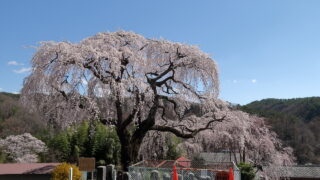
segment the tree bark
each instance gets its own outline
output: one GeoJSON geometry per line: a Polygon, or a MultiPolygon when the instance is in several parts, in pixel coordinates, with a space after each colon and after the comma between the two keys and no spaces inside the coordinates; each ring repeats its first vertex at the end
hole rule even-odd
{"type": "Polygon", "coordinates": [[[117,133],[120,141],[121,147],[121,164],[122,168],[124,171],[128,171],[128,168],[130,164],[131,161],[132,163],[132,157],[130,151],[131,151],[130,144],[130,134],[126,131],[128,130],[123,130],[123,129],[118,127],[117,129],[117,133]]]}
{"type": "Polygon", "coordinates": [[[141,146],[144,135],[142,138],[142,135],[139,139],[133,138],[127,130],[118,131],[120,130],[117,131],[120,141],[121,145],[121,162],[122,170],[126,172],[129,170],[129,166],[133,164],[133,163],[137,163],[138,160],[139,150],[141,146]]]}
{"type": "Polygon", "coordinates": [[[121,142],[121,162],[122,170],[126,172],[128,172],[129,168],[129,166],[135,163],[137,163],[138,159],[138,155],[140,147],[141,147],[141,143],[132,144],[121,142]]]}
{"type": "Polygon", "coordinates": [[[128,170],[129,165],[130,167],[130,162],[132,162],[132,158],[133,158],[130,152],[131,150],[129,143],[127,143],[123,141],[120,140],[121,144],[121,164],[123,171],[127,172],[128,170]]]}

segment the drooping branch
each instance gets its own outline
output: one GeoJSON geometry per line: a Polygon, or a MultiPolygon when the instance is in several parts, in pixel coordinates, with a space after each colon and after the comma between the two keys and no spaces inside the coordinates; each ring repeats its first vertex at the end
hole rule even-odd
{"type": "MultiPolygon", "coordinates": [[[[91,71],[94,76],[99,79],[102,83],[106,84],[110,82],[108,81],[103,77],[101,72],[97,69],[94,67],[96,66],[91,64],[95,61],[93,59],[91,60],[90,61],[83,64],[83,67],[91,71]]],[[[111,72],[110,74],[112,75],[111,72]]]]}
{"type": "Polygon", "coordinates": [[[162,100],[170,103],[173,104],[173,109],[176,115],[179,115],[178,108],[178,103],[172,99],[171,100],[168,96],[160,95],[159,94],[159,98],[162,99],[162,100]]]}
{"type": "Polygon", "coordinates": [[[222,122],[225,118],[227,116],[223,116],[222,118],[210,120],[204,127],[199,128],[192,130],[190,128],[184,127],[190,132],[188,133],[184,133],[183,130],[180,130],[175,128],[171,126],[154,125],[154,126],[150,129],[153,130],[164,132],[170,132],[174,134],[178,137],[185,138],[192,138],[199,133],[206,130],[212,129],[211,125],[216,122],[222,122]]]}
{"type": "Polygon", "coordinates": [[[174,65],[171,61],[167,69],[162,72],[163,73],[157,74],[159,73],[150,72],[146,73],[146,75],[150,80],[150,82],[158,84],[156,82],[167,75],[169,73],[174,69],[174,65]],[[153,78],[149,77],[148,76],[148,75],[152,75],[157,76],[153,78]]]}

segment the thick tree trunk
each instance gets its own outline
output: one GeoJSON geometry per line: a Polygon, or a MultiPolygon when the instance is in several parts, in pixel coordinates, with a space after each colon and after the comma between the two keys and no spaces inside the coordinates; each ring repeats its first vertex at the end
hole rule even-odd
{"type": "Polygon", "coordinates": [[[118,128],[117,131],[118,136],[120,141],[121,147],[121,162],[122,170],[127,171],[131,161],[132,161],[132,157],[130,151],[130,135],[127,131],[120,128],[118,128]]]}
{"type": "Polygon", "coordinates": [[[121,163],[123,171],[128,171],[128,167],[130,166],[130,162],[131,163],[133,158],[130,152],[131,151],[130,144],[125,142],[121,142],[121,163]]]}
{"type": "Polygon", "coordinates": [[[134,144],[124,143],[121,142],[121,162],[123,171],[127,172],[130,165],[137,162],[138,160],[139,148],[140,150],[141,143],[134,144]]]}
{"type": "Polygon", "coordinates": [[[142,141],[144,137],[141,137],[140,139],[132,141],[132,136],[125,130],[123,131],[118,132],[118,136],[120,140],[121,146],[121,160],[122,170],[126,172],[128,171],[129,166],[138,161],[139,150],[141,146],[142,142],[142,141]]]}

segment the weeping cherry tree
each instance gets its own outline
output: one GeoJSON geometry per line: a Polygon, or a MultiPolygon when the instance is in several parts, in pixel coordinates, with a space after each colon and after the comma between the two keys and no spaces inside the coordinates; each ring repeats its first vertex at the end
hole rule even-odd
{"type": "Polygon", "coordinates": [[[128,170],[129,165],[137,161],[140,147],[146,134],[150,131],[168,132],[182,138],[192,138],[200,132],[212,128],[217,122],[221,122],[225,118],[226,113],[217,99],[219,87],[217,67],[214,60],[194,46],[179,43],[175,43],[165,40],[148,39],[135,33],[119,31],[120,32],[101,33],[83,40],[78,43],[64,42],[42,42],[32,59],[32,74],[25,79],[22,91],[22,102],[33,110],[42,112],[45,116],[48,123],[54,124],[59,127],[66,127],[78,123],[84,119],[98,120],[115,127],[121,143],[121,161],[124,170],[128,170]],[[190,110],[193,103],[199,104],[201,113],[195,114],[190,110]]]}

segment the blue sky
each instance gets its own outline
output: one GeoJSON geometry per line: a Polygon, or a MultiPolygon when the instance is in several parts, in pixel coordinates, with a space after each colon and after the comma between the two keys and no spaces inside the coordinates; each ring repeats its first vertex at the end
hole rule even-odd
{"type": "Polygon", "coordinates": [[[0,91],[17,92],[22,88],[23,78],[27,76],[30,68],[30,60],[34,51],[30,46],[36,46],[37,42],[50,40],[59,41],[67,40],[77,42],[86,37],[96,34],[97,32],[123,30],[133,31],[150,38],[161,38],[197,45],[204,51],[212,55],[219,65],[221,88],[220,98],[235,103],[245,104],[252,101],[267,98],[288,98],[314,96],[320,96],[320,0],[201,0],[197,1],[187,0],[102,0],[53,0],[31,0],[27,1],[15,0],[0,0],[0,91]]]}

